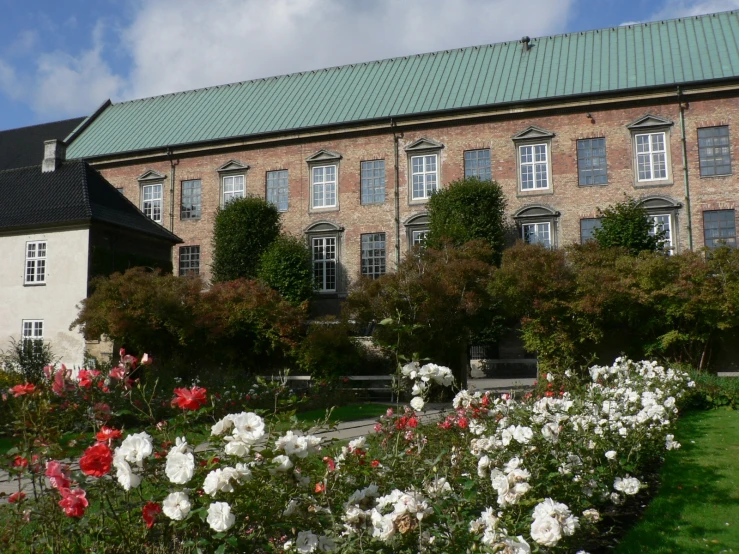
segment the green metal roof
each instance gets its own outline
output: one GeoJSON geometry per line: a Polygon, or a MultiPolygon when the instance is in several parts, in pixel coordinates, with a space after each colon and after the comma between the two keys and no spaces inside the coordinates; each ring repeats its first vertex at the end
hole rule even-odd
{"type": "Polygon", "coordinates": [[[273,77],[113,104],[105,107],[84,126],[68,148],[68,157],[85,158],[239,137],[487,106],[672,85],[739,77],[739,10],[721,13],[532,39],[529,51],[516,41],[409,56],[273,77]]]}

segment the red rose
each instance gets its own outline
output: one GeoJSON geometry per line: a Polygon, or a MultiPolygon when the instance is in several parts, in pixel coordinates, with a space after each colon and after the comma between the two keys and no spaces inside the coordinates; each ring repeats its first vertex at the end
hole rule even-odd
{"type": "Polygon", "coordinates": [[[70,484],[69,473],[69,467],[52,460],[47,462],[45,475],[49,478],[51,485],[61,491],[69,488],[70,484]]]}
{"type": "Polygon", "coordinates": [[[103,443],[98,443],[93,446],[89,447],[81,458],[79,463],[81,471],[87,475],[97,477],[101,477],[109,473],[113,459],[113,455],[107,444],[103,443]]]}
{"type": "Polygon", "coordinates": [[[104,442],[106,443],[110,441],[122,437],[121,431],[116,429],[105,426],[103,426],[100,431],[96,435],[96,440],[99,442],[104,442]]]}
{"type": "Polygon", "coordinates": [[[195,386],[190,389],[180,388],[174,389],[174,393],[177,397],[173,399],[172,403],[182,409],[193,410],[197,410],[207,402],[206,389],[195,386]]]}
{"type": "Polygon", "coordinates": [[[28,383],[20,385],[20,384],[10,388],[10,392],[14,393],[14,397],[19,397],[28,394],[30,394],[35,391],[35,385],[28,383]]]}
{"type": "Polygon", "coordinates": [[[373,460],[371,463],[371,467],[373,468],[377,468],[380,464],[379,460],[373,460]]]}
{"type": "Polygon", "coordinates": [[[85,491],[78,489],[72,490],[65,488],[59,490],[62,495],[62,499],[58,504],[63,507],[66,515],[70,517],[81,517],[84,515],[85,509],[89,504],[87,500],[85,491]]]}
{"type": "Polygon", "coordinates": [[[20,456],[19,455],[14,458],[13,462],[13,466],[15,467],[19,467],[26,468],[28,465],[28,459],[20,456]]]}
{"type": "Polygon", "coordinates": [[[142,510],[142,515],[148,529],[154,525],[155,518],[162,510],[159,504],[150,501],[145,504],[142,510]]]}
{"type": "Polygon", "coordinates": [[[14,503],[22,501],[26,496],[26,494],[25,493],[21,491],[17,491],[9,496],[8,498],[8,502],[10,503],[14,503]]]}

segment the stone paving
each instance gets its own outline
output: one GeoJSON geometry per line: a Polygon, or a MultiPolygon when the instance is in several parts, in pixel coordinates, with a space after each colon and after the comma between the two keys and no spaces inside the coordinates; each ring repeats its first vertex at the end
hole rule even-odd
{"type": "MultiPolygon", "coordinates": [[[[377,418],[349,422],[341,423],[334,428],[316,432],[316,434],[329,438],[341,440],[348,440],[372,433],[377,418]]],[[[492,390],[502,393],[509,390],[513,391],[529,388],[533,385],[534,379],[469,379],[468,384],[468,390],[492,390]]],[[[6,503],[4,496],[9,495],[19,490],[19,484],[17,480],[11,480],[7,472],[0,470],[0,503],[6,503]]],[[[430,421],[441,419],[445,413],[451,410],[451,404],[428,404],[425,412],[422,417],[422,421],[430,421]]],[[[31,490],[31,482],[25,478],[21,484],[22,490],[28,494],[31,490]]],[[[196,447],[194,451],[199,452],[206,450],[211,446],[205,443],[196,447]]]]}

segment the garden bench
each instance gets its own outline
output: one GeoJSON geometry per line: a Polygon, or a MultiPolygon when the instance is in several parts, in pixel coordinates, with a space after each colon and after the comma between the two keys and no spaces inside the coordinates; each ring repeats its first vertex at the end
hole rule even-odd
{"type": "MultiPolygon", "coordinates": [[[[395,377],[394,375],[370,375],[368,376],[362,375],[360,376],[353,376],[339,377],[339,379],[353,384],[347,389],[356,392],[365,392],[390,393],[390,402],[396,401],[396,394],[393,386],[395,377]],[[363,382],[368,383],[365,385],[358,385],[363,382]]],[[[308,386],[313,379],[310,375],[298,375],[278,376],[274,375],[270,377],[272,381],[279,380],[290,382],[302,383],[308,386]]]]}

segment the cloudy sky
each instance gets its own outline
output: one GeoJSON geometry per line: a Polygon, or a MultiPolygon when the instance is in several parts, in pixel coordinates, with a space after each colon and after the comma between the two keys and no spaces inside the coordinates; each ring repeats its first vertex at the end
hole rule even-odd
{"type": "Polygon", "coordinates": [[[532,37],[728,10],[739,9],[739,0],[29,0],[0,0],[0,130],[89,114],[109,97],[114,102],[286,73],[437,50],[517,39],[526,34],[532,37]]]}

